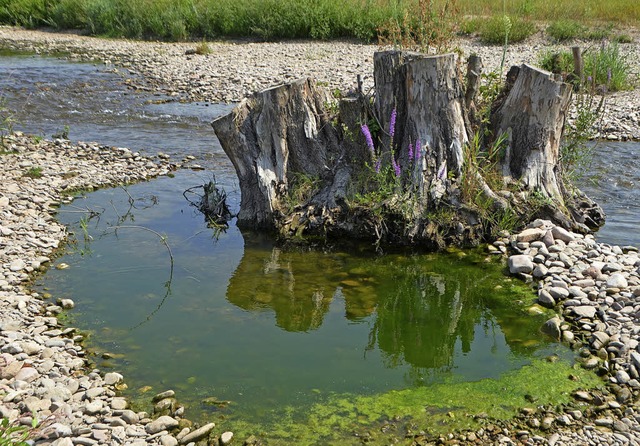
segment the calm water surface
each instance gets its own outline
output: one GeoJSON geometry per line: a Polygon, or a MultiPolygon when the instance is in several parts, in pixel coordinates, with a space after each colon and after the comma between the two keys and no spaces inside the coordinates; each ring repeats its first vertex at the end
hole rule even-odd
{"type": "MultiPolygon", "coordinates": [[[[57,263],[69,263],[69,270],[51,269],[39,282],[39,288],[57,297],[70,297],[78,303],[68,318],[88,334],[99,368],[124,371],[134,401],[172,387],[193,418],[212,419],[231,430],[238,419],[270,427],[294,410],[303,422],[307,407],[336,394],[373,395],[391,390],[425,386],[446,380],[465,381],[493,378],[553,352],[565,355],[565,350],[540,338],[537,330],[545,317],[528,316],[520,299],[531,299],[520,285],[503,276],[500,267],[471,252],[433,255],[391,254],[379,256],[352,248],[349,252],[282,251],[264,236],[240,232],[233,223],[224,233],[207,227],[203,217],[183,198],[183,191],[215,178],[228,191],[232,208],[238,211],[239,195],[235,175],[208,123],[230,106],[195,104],[153,104],[156,98],[126,91],[117,75],[102,67],[33,57],[0,57],[0,90],[18,114],[18,129],[48,136],[69,125],[71,139],[128,147],[152,154],[160,150],[178,156],[193,155],[209,169],[205,172],[179,171],[174,178],[162,178],[123,189],[109,189],[91,193],[60,209],[59,219],[75,231],[77,241],[57,263]],[[100,213],[86,222],[87,234],[79,226],[88,208],[100,213]],[[165,236],[172,254],[167,249],[157,234],[165,236]]],[[[640,245],[636,222],[640,213],[638,144],[602,144],[583,188],[603,205],[610,220],[598,236],[602,242],[640,245]]]]}

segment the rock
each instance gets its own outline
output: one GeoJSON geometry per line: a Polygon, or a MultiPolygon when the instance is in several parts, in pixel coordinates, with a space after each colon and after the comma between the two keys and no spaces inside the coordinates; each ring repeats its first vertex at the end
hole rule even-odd
{"type": "Polygon", "coordinates": [[[533,277],[537,279],[541,279],[547,276],[547,275],[549,271],[547,267],[543,264],[538,264],[533,271],[533,277]]]}
{"type": "Polygon", "coordinates": [[[35,368],[31,367],[24,367],[17,372],[14,378],[18,381],[32,382],[39,377],[39,373],[35,368]]]}
{"type": "Polygon", "coordinates": [[[127,402],[125,398],[121,397],[114,397],[110,403],[110,407],[114,410],[122,410],[126,409],[127,405],[127,402]]]}
{"type": "Polygon", "coordinates": [[[571,307],[571,311],[578,317],[593,319],[596,313],[596,308],[592,306],[588,305],[585,305],[581,306],[577,306],[571,307]]]}
{"type": "Polygon", "coordinates": [[[170,435],[164,435],[160,437],[160,442],[162,446],[177,446],[178,444],[178,440],[172,436],[170,435]]]}
{"type": "Polygon", "coordinates": [[[533,271],[533,264],[531,258],[527,255],[514,255],[509,257],[508,262],[508,266],[511,274],[516,274],[520,273],[529,274],[533,271]]]}
{"type": "Polygon", "coordinates": [[[234,435],[232,432],[228,431],[225,431],[220,437],[220,443],[224,446],[225,446],[231,443],[232,440],[234,435]]]}
{"type": "Polygon", "coordinates": [[[610,339],[609,335],[604,332],[598,331],[600,332],[595,332],[591,334],[590,342],[594,350],[599,350],[604,347],[608,344],[610,339]]]}
{"type": "Polygon", "coordinates": [[[113,385],[117,384],[123,380],[123,376],[120,374],[115,372],[111,372],[106,374],[105,373],[104,380],[105,384],[110,386],[113,385]]]}
{"type": "Polygon", "coordinates": [[[606,283],[607,287],[612,288],[625,289],[628,287],[628,283],[626,279],[622,273],[614,273],[608,278],[606,283]]]}
{"type": "Polygon", "coordinates": [[[516,235],[516,242],[530,242],[534,241],[539,240],[543,237],[546,232],[546,230],[539,228],[530,228],[524,230],[516,235]]]}
{"type": "Polygon", "coordinates": [[[561,287],[556,286],[549,288],[548,292],[556,301],[563,300],[568,298],[570,293],[569,293],[568,289],[561,287]]]}
{"type": "Polygon", "coordinates": [[[208,436],[211,431],[215,428],[215,423],[209,423],[191,432],[186,435],[180,440],[180,444],[187,444],[191,442],[196,442],[208,436]]]}
{"type": "Polygon", "coordinates": [[[70,309],[74,308],[75,304],[73,300],[69,299],[60,299],[59,302],[60,306],[64,309],[70,309]]]}
{"type": "Polygon", "coordinates": [[[552,233],[555,240],[561,240],[566,243],[567,243],[571,242],[575,240],[575,235],[563,228],[558,226],[554,226],[551,230],[552,233]]]}
{"type": "Polygon", "coordinates": [[[556,304],[555,300],[548,291],[544,289],[540,289],[538,295],[538,303],[542,306],[548,308],[554,308],[556,304]]]}
{"type": "Polygon", "coordinates": [[[554,317],[545,322],[540,330],[544,333],[555,339],[559,340],[561,336],[561,329],[560,327],[562,322],[559,317],[554,317]]]}
{"type": "Polygon", "coordinates": [[[169,398],[173,398],[175,395],[175,391],[171,390],[167,390],[156,395],[152,398],[152,402],[156,403],[157,402],[164,399],[169,398]]]}
{"type": "Polygon", "coordinates": [[[96,414],[102,411],[103,407],[103,403],[102,400],[97,400],[86,404],[83,411],[85,414],[92,415],[96,414]]]}
{"type": "Polygon", "coordinates": [[[165,430],[169,431],[179,426],[179,422],[173,418],[169,416],[163,415],[152,421],[145,426],[145,431],[149,434],[155,434],[165,430]]]}
{"type": "Polygon", "coordinates": [[[13,272],[18,272],[23,270],[26,268],[26,264],[23,260],[19,259],[16,259],[9,264],[9,270],[13,272]]]}

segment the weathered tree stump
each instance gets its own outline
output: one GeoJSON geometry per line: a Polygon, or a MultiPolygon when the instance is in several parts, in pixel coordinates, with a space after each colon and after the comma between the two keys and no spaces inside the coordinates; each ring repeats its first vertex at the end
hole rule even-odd
{"type": "Polygon", "coordinates": [[[237,170],[242,194],[238,224],[245,227],[274,229],[285,235],[332,235],[374,239],[378,241],[439,247],[451,243],[469,245],[498,231],[501,220],[523,223],[534,216],[525,198],[533,193],[550,200],[536,217],[546,217],[575,230],[586,230],[585,221],[597,225],[600,215],[589,208],[590,218],[585,218],[584,204],[571,204],[578,193],[569,194],[563,182],[559,156],[560,143],[572,87],[555,79],[548,73],[526,65],[511,70],[504,90],[493,106],[490,126],[494,141],[505,139],[504,154],[491,166],[482,165],[480,158],[487,160],[486,148],[472,145],[471,134],[482,125],[475,117],[475,103],[482,61],[473,57],[465,90],[455,54],[434,56],[396,51],[377,52],[374,58],[375,102],[358,92],[335,103],[333,98],[310,80],[301,80],[257,93],[243,101],[229,114],[212,122],[222,146],[237,170]]]}

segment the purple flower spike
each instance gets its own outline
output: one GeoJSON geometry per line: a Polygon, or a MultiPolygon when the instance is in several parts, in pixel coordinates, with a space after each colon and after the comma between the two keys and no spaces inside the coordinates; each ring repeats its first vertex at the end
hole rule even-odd
{"type": "Polygon", "coordinates": [[[380,173],[381,163],[381,159],[377,159],[375,163],[375,170],[376,174],[380,173]]]}
{"type": "Polygon", "coordinates": [[[421,154],[421,142],[419,138],[416,142],[415,147],[414,158],[417,162],[420,158],[421,154]]]}
{"type": "Polygon", "coordinates": [[[399,165],[396,161],[392,154],[392,159],[391,157],[392,162],[392,166],[396,177],[400,177],[401,173],[401,169],[399,165]]]}
{"type": "Polygon", "coordinates": [[[368,147],[372,153],[373,154],[375,154],[375,150],[373,141],[371,133],[367,125],[366,124],[362,124],[361,126],[361,130],[365,138],[368,147]]]}
{"type": "Polygon", "coordinates": [[[413,144],[411,143],[409,143],[408,150],[408,156],[410,161],[412,161],[414,157],[414,153],[413,144]]]}
{"type": "Polygon", "coordinates": [[[389,131],[390,137],[393,139],[395,132],[395,128],[397,116],[397,112],[395,108],[392,111],[390,118],[390,122],[389,131]]]}

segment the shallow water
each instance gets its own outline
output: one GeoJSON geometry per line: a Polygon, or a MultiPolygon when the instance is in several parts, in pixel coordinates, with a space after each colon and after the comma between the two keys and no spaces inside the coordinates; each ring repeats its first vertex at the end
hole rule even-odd
{"type": "Polygon", "coordinates": [[[78,242],[71,253],[57,260],[71,265],[67,270],[51,269],[41,281],[41,291],[75,299],[78,308],[70,314],[71,323],[89,332],[99,368],[112,367],[125,372],[133,399],[140,398],[139,388],[150,384],[155,392],[174,388],[192,417],[211,419],[234,430],[235,418],[267,426],[278,421],[282,408],[293,408],[301,415],[312,405],[336,394],[370,395],[400,389],[427,386],[447,380],[456,382],[495,378],[529,363],[534,358],[567,351],[540,338],[538,330],[546,316],[529,316],[521,299],[531,301],[528,289],[503,275],[501,266],[471,252],[420,255],[400,254],[377,256],[371,251],[356,252],[286,251],[277,249],[270,239],[251,233],[242,233],[234,226],[219,235],[205,225],[204,218],[176,192],[195,181],[193,172],[179,172],[175,179],[165,178],[129,187],[128,194],[140,200],[130,209],[127,193],[119,189],[100,190],[61,208],[58,218],[75,229],[78,242]],[[88,241],[78,223],[81,209],[105,210],[100,216],[88,221],[88,241]],[[224,408],[208,405],[207,398],[232,402],[224,408]],[[171,246],[171,256],[158,236],[149,229],[163,235],[171,246]],[[116,357],[103,361],[103,351],[116,357]]]}
{"type": "MultiPolygon", "coordinates": [[[[70,322],[88,333],[98,367],[125,372],[131,398],[145,405],[152,394],[173,387],[194,419],[214,419],[219,425],[239,432],[237,422],[247,421],[270,431],[293,412],[302,424],[313,403],[325,404],[336,395],[380,395],[394,390],[423,388],[440,383],[495,379],[549,353],[568,354],[565,349],[542,339],[537,331],[545,316],[528,316],[522,301],[531,302],[531,293],[503,275],[500,267],[471,252],[433,255],[391,254],[381,257],[368,252],[279,251],[268,238],[239,231],[233,223],[224,233],[208,227],[202,217],[181,193],[215,178],[228,191],[233,211],[239,208],[239,194],[233,170],[212,133],[209,122],[230,106],[210,104],[153,103],[158,97],[128,91],[109,67],[33,57],[0,57],[0,88],[12,108],[18,110],[18,129],[49,136],[69,124],[70,138],[130,148],[151,154],[161,151],[177,156],[194,155],[207,172],[179,171],[174,178],[161,178],[126,189],[100,190],[61,208],[58,218],[75,230],[77,242],[58,262],[72,266],[65,270],[50,269],[37,286],[57,297],[70,297],[79,305],[68,315],[70,322]],[[102,212],[86,222],[86,234],[80,224],[87,208],[102,212]],[[129,194],[137,200],[129,206],[129,194]]],[[[640,144],[604,144],[582,187],[604,206],[610,220],[597,237],[608,243],[640,245],[634,217],[640,214],[637,187],[640,166],[634,160],[640,144]]]]}

